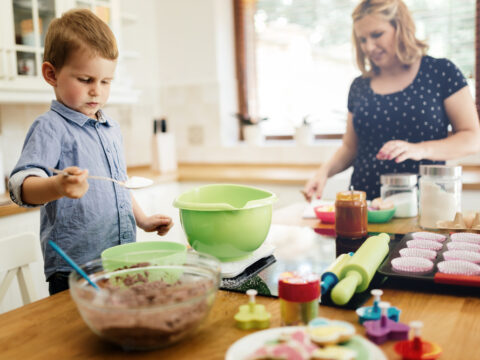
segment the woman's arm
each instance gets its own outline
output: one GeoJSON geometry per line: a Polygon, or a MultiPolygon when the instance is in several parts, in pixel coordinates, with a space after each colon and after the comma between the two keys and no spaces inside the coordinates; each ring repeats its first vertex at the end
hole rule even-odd
{"type": "Polygon", "coordinates": [[[384,144],[377,155],[377,158],[383,160],[394,160],[398,163],[408,159],[419,160],[423,159],[436,160],[449,160],[458,158],[476,153],[480,151],[480,127],[478,115],[475,106],[474,102],[467,86],[466,86],[444,100],[444,105],[446,113],[452,125],[453,130],[453,134],[444,139],[427,141],[416,143],[410,143],[399,140],[390,141],[384,144]]]}
{"type": "Polygon", "coordinates": [[[347,124],[346,131],[343,137],[341,146],[330,159],[319,168],[311,179],[306,184],[304,188],[304,193],[308,200],[315,198],[320,198],[327,180],[330,177],[345,170],[352,165],[354,159],[357,153],[357,142],[358,144],[357,136],[353,127],[353,114],[349,112],[347,118],[347,124]]]}

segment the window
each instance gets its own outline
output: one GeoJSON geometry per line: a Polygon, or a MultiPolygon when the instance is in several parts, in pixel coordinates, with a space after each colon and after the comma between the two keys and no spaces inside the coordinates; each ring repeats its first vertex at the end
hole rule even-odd
{"type": "MultiPolygon", "coordinates": [[[[264,133],[268,136],[292,135],[295,127],[306,121],[311,122],[316,134],[340,134],[344,132],[347,113],[347,96],[351,81],[361,74],[356,67],[352,49],[351,34],[352,25],[351,13],[359,0],[256,0],[250,13],[254,30],[250,32],[251,36],[246,36],[245,43],[253,44],[255,61],[251,61],[252,67],[245,69],[250,75],[255,74],[255,81],[249,81],[248,89],[254,86],[255,110],[250,107],[249,111],[255,115],[269,118],[263,124],[264,133]]],[[[473,83],[475,64],[475,0],[405,0],[406,4],[412,12],[417,26],[417,36],[428,41],[430,46],[429,54],[436,57],[447,57],[459,66],[469,81],[473,83]]]]}

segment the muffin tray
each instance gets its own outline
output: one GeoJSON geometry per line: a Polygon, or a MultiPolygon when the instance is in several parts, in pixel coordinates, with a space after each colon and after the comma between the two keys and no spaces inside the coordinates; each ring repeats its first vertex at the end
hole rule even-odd
{"type": "MultiPolygon", "coordinates": [[[[407,258],[412,256],[413,249],[418,249],[417,244],[410,241],[417,241],[419,232],[404,235],[399,241],[392,241],[390,245],[390,251],[388,256],[378,270],[380,274],[398,279],[417,280],[433,283],[472,287],[480,287],[480,273],[478,270],[480,267],[480,235],[471,233],[455,233],[443,234],[446,238],[442,241],[430,239],[431,243],[420,243],[424,248],[417,252],[423,256],[416,256],[415,259],[422,258],[419,260],[394,260],[400,258],[407,258]],[[452,264],[450,261],[449,265],[461,265],[469,271],[459,271],[451,268],[440,271],[440,268],[444,269],[446,259],[453,260],[458,263],[452,264]],[[459,241],[458,236],[473,236],[467,241],[459,241]],[[459,263],[458,254],[467,257],[459,263]],[[460,249],[456,246],[461,243],[459,247],[465,246],[466,250],[460,249]],[[425,258],[430,258],[429,261],[424,261],[425,258]],[[452,254],[452,250],[458,251],[452,254]],[[463,245],[466,243],[474,245],[463,245]],[[405,268],[409,270],[400,270],[405,268]]],[[[428,237],[436,233],[421,232],[428,237]]]]}

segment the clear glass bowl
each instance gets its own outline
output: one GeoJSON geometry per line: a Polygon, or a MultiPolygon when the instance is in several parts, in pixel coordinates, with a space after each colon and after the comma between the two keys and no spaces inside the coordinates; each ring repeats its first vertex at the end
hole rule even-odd
{"type": "Polygon", "coordinates": [[[110,271],[104,270],[101,259],[80,266],[99,287],[99,291],[90,286],[81,276],[74,272],[69,276],[70,293],[82,317],[91,330],[102,338],[129,350],[145,350],[164,347],[179,341],[192,334],[208,315],[220,283],[220,262],[215,258],[206,254],[189,251],[176,264],[158,265],[141,264],[137,267],[132,267],[110,271]]]}

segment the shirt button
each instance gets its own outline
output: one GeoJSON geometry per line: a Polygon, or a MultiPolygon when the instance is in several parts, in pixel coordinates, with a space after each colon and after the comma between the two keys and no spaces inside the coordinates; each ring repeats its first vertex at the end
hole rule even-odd
{"type": "Polygon", "coordinates": [[[122,239],[127,239],[129,237],[129,233],[128,232],[124,232],[126,233],[123,233],[122,237],[124,238],[122,239]]]}
{"type": "Polygon", "coordinates": [[[122,210],[125,206],[125,204],[123,203],[122,204],[121,202],[120,207],[122,210]]]}

